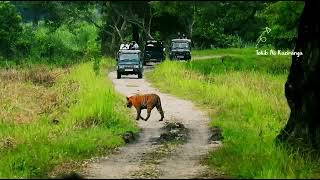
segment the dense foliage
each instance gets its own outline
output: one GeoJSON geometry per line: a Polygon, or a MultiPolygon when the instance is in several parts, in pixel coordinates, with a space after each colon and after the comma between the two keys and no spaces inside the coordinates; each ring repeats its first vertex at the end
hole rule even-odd
{"type": "Polygon", "coordinates": [[[13,5],[9,2],[0,2],[0,55],[7,57],[13,54],[16,42],[17,42],[19,34],[21,33],[22,29],[20,23],[22,19],[20,15],[17,11],[14,5],[13,5]]]}
{"type": "Polygon", "coordinates": [[[289,48],[293,49],[294,42],[297,36],[297,29],[300,18],[300,16],[304,6],[304,2],[300,1],[296,1],[292,2],[288,1],[280,1],[271,4],[265,8],[261,16],[266,19],[268,26],[272,29],[270,33],[270,42],[272,42],[275,47],[280,48],[289,48]]]}
{"type": "Polygon", "coordinates": [[[163,40],[167,46],[171,38],[176,38],[178,33],[184,34],[192,40],[194,48],[199,49],[212,48],[241,47],[254,46],[263,30],[267,27],[271,28],[271,33],[267,35],[267,44],[280,48],[293,48],[299,17],[302,11],[304,3],[288,1],[284,2],[244,1],[206,1],[202,2],[190,1],[141,1],[137,2],[115,1],[83,1],[79,2],[57,1],[48,2],[44,1],[20,1],[6,2],[2,1],[0,5],[0,24],[1,56],[14,59],[31,59],[63,64],[67,64],[87,55],[97,54],[114,55],[121,42],[135,40],[143,47],[143,41],[153,38],[163,40]]]}

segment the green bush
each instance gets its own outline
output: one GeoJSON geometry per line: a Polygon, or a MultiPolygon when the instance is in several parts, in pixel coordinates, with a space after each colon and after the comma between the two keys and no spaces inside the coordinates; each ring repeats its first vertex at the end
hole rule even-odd
{"type": "Polygon", "coordinates": [[[297,35],[297,29],[302,11],[304,6],[304,1],[281,1],[275,2],[270,4],[267,8],[265,8],[259,16],[265,19],[269,28],[271,28],[270,34],[266,37],[270,40],[267,41],[270,42],[277,48],[288,48],[292,49],[294,47],[295,39],[297,35]]]}
{"type": "Polygon", "coordinates": [[[20,35],[17,40],[16,45],[16,47],[14,51],[17,59],[21,58],[26,57],[30,54],[31,50],[32,44],[34,41],[34,33],[33,28],[31,23],[26,23],[22,25],[22,31],[20,35]]]}
{"type": "Polygon", "coordinates": [[[14,5],[7,1],[0,1],[0,55],[7,57],[9,57],[13,56],[15,47],[15,44],[22,30],[21,23],[22,19],[20,15],[17,11],[14,5]]]}
{"type": "Polygon", "coordinates": [[[63,25],[58,28],[54,30],[51,29],[44,24],[44,22],[40,22],[38,27],[34,30],[32,30],[31,26],[25,26],[23,35],[20,41],[22,47],[25,46],[25,52],[21,54],[25,55],[28,54],[28,58],[32,61],[39,62],[44,62],[58,64],[68,64],[72,63],[79,62],[79,59],[89,58],[89,57],[98,55],[99,51],[98,45],[96,40],[98,35],[97,29],[94,26],[87,23],[79,22],[76,26],[68,27],[67,25],[63,25]]]}

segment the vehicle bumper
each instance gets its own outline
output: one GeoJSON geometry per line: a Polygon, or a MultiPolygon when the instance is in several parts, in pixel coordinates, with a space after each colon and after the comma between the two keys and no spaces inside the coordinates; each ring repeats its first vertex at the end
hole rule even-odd
{"type": "Polygon", "coordinates": [[[146,59],[143,61],[148,62],[160,62],[164,59],[160,58],[158,59],[146,59]]]}
{"type": "Polygon", "coordinates": [[[180,55],[173,54],[171,55],[170,56],[171,59],[186,60],[191,59],[191,55],[182,55],[178,54],[180,55]]]}
{"type": "Polygon", "coordinates": [[[142,70],[140,69],[135,68],[131,69],[118,69],[117,72],[124,75],[137,74],[142,73],[142,70]]]}
{"type": "Polygon", "coordinates": [[[166,58],[164,56],[162,57],[147,57],[143,60],[146,62],[159,62],[164,61],[162,60],[166,58]]]}

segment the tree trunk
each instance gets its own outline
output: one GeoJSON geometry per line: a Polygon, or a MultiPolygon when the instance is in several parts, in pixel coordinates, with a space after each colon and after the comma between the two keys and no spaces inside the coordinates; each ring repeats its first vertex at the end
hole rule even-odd
{"type": "Polygon", "coordinates": [[[108,38],[107,38],[108,36],[106,32],[106,30],[105,32],[103,28],[104,28],[103,26],[101,30],[100,28],[100,38],[101,40],[100,51],[102,55],[107,55],[107,49],[108,51],[107,47],[108,49],[107,42],[108,38]]]}
{"type": "Polygon", "coordinates": [[[192,39],[193,29],[194,23],[195,25],[196,11],[197,11],[195,2],[193,2],[193,8],[192,6],[193,10],[193,15],[192,20],[189,27],[189,39],[192,39]]]}
{"type": "Polygon", "coordinates": [[[109,55],[114,56],[114,52],[117,47],[117,40],[116,38],[118,37],[117,33],[115,29],[111,32],[107,30],[109,26],[106,24],[104,24],[102,28],[100,30],[100,34],[99,34],[101,41],[100,50],[102,55],[109,55]]]}
{"type": "MultiPolygon", "coordinates": [[[[124,19],[122,24],[120,28],[120,33],[123,33],[125,29],[127,23],[126,19],[124,19]]],[[[121,38],[121,41],[123,41],[123,38],[121,38]]]]}
{"type": "Polygon", "coordinates": [[[32,20],[32,24],[33,28],[39,27],[38,26],[38,24],[39,20],[37,15],[34,15],[33,19],[32,20]]]}
{"type": "Polygon", "coordinates": [[[132,23],[132,33],[133,41],[136,41],[139,45],[140,43],[139,32],[139,28],[136,24],[132,23]]]}
{"type": "Polygon", "coordinates": [[[154,14],[152,13],[152,9],[150,5],[149,6],[149,19],[147,29],[147,35],[149,39],[154,39],[151,34],[151,29],[152,21],[154,14]]]}
{"type": "Polygon", "coordinates": [[[320,27],[319,20],[316,20],[320,6],[319,0],[306,0],[304,9],[302,13],[298,30],[298,38],[296,42],[295,52],[302,52],[303,56],[292,55],[292,62],[289,75],[285,87],[285,93],[289,107],[290,107],[291,111],[289,119],[285,127],[276,138],[281,142],[286,142],[290,144],[310,146],[314,148],[319,148],[320,142],[320,70],[319,47],[319,41],[320,37],[319,30],[320,27]]]}
{"type": "Polygon", "coordinates": [[[152,15],[149,19],[148,26],[147,27],[147,31],[146,29],[147,33],[146,33],[148,38],[150,39],[154,39],[151,34],[151,28],[152,20],[153,16],[152,15]]]}

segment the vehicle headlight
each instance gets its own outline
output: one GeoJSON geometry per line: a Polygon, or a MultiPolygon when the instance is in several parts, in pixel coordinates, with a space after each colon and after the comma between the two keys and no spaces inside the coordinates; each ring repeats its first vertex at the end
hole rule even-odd
{"type": "Polygon", "coordinates": [[[134,68],[139,68],[139,65],[134,65],[134,68]]]}
{"type": "Polygon", "coordinates": [[[124,65],[119,65],[118,67],[119,69],[123,69],[124,67],[124,65]]]}

